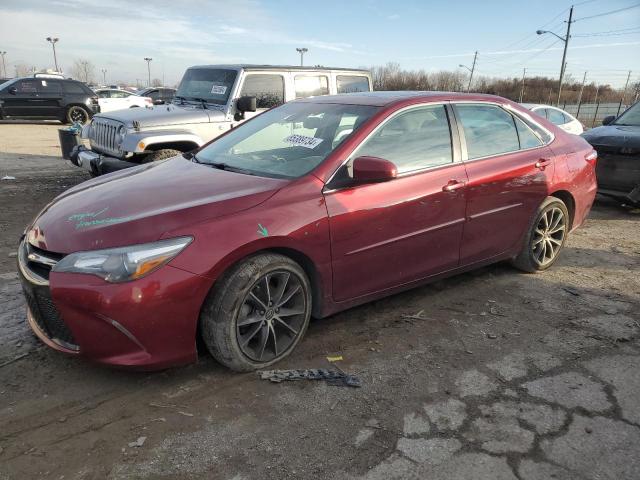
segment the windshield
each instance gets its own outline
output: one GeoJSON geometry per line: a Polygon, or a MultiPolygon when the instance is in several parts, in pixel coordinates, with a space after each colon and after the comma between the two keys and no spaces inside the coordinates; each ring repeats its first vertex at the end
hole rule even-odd
{"type": "Polygon", "coordinates": [[[237,75],[237,71],[233,70],[202,68],[191,68],[186,71],[183,77],[176,93],[176,97],[182,97],[188,100],[204,100],[207,102],[220,105],[226,104],[237,75]]]}
{"type": "Polygon", "coordinates": [[[614,125],[619,125],[640,126],[640,101],[630,108],[612,123],[616,124],[614,125]]]}
{"type": "Polygon", "coordinates": [[[5,83],[0,83],[0,90],[3,90],[11,84],[16,82],[19,79],[12,79],[10,80],[3,82],[5,83]]]}
{"type": "Polygon", "coordinates": [[[249,122],[238,127],[197,153],[195,161],[207,164],[215,164],[220,168],[271,177],[284,178],[293,178],[301,176],[309,172],[322,162],[331,152],[377,111],[379,107],[354,105],[293,102],[265,112],[249,122]]]}

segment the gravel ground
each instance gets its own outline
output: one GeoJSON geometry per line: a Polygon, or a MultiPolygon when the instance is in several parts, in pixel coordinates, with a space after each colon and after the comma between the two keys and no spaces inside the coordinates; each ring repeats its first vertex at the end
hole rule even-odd
{"type": "Polygon", "coordinates": [[[284,478],[357,479],[463,479],[512,480],[637,479],[640,466],[640,216],[603,200],[597,202],[585,226],[571,236],[561,259],[549,272],[526,276],[502,263],[385,299],[312,323],[306,338],[280,368],[327,367],[326,355],[342,354],[341,368],[362,378],[362,389],[340,388],[316,380],[273,384],[249,374],[231,374],[204,354],[196,365],[150,374],[113,370],[65,357],[42,346],[25,325],[25,308],[15,272],[14,249],[23,227],[52,197],[89,176],[60,160],[55,123],[0,123],[0,175],[17,177],[0,183],[0,479],[48,478],[59,479],[280,479],[284,478]]]}

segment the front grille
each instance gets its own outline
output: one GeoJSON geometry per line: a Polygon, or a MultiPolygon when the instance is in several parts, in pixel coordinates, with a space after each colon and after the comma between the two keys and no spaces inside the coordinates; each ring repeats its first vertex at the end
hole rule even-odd
{"type": "Polygon", "coordinates": [[[55,263],[61,259],[63,255],[46,251],[35,247],[24,240],[20,246],[18,258],[22,287],[29,310],[35,322],[44,335],[58,344],[68,349],[75,350],[79,349],[70,330],[64,322],[51,297],[48,280],[50,271],[55,263]]]}
{"type": "Polygon", "coordinates": [[[116,121],[100,117],[101,116],[95,116],[92,120],[89,138],[90,138],[90,144],[93,150],[102,153],[108,154],[112,156],[121,157],[124,155],[118,145],[118,130],[122,124],[116,121]]]}

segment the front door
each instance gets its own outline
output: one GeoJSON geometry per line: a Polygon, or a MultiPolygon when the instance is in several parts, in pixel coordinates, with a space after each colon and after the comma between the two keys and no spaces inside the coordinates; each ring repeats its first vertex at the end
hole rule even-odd
{"type": "Polygon", "coordinates": [[[461,248],[461,265],[467,265],[495,257],[516,247],[521,240],[536,210],[548,194],[548,186],[554,171],[553,154],[521,119],[497,105],[485,104],[459,104],[454,106],[456,116],[461,127],[463,152],[466,146],[465,164],[468,176],[467,194],[467,216],[461,248]]]}
{"type": "MultiPolygon", "coordinates": [[[[459,260],[459,251],[465,216],[465,184],[467,180],[464,165],[457,161],[452,143],[447,111],[444,105],[416,106],[395,114],[358,147],[351,157],[372,156],[386,159],[396,163],[399,177],[389,182],[332,189],[330,181],[325,196],[330,221],[333,271],[333,293],[335,301],[343,301],[397,286],[457,267],[459,260]]],[[[342,168],[348,177],[352,159],[342,168]]]]}

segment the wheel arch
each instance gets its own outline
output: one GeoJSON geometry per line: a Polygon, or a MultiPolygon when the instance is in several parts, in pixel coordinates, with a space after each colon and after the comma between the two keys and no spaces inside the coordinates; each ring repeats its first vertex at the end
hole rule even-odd
{"type": "Polygon", "coordinates": [[[557,190],[549,194],[551,196],[560,199],[566,206],[569,213],[569,220],[570,224],[569,227],[569,231],[573,227],[575,216],[575,210],[576,206],[575,203],[575,199],[569,191],[565,190],[557,190]]]}
{"type": "Polygon", "coordinates": [[[145,152],[152,151],[150,152],[167,149],[177,150],[183,152],[187,152],[194,149],[200,147],[197,143],[187,140],[181,141],[172,141],[164,143],[153,143],[145,147],[145,152]]]}

